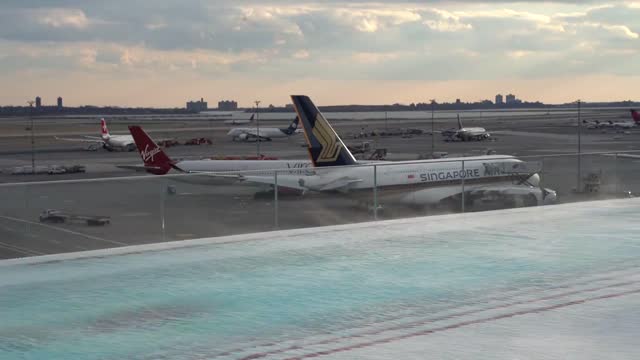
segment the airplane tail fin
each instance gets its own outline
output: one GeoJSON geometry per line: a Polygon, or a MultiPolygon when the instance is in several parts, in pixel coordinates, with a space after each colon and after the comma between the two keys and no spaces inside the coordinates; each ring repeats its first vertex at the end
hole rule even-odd
{"type": "Polygon", "coordinates": [[[297,116],[290,124],[288,128],[282,130],[286,135],[290,135],[294,134],[298,127],[299,123],[299,119],[297,116]]]}
{"type": "Polygon", "coordinates": [[[103,140],[107,140],[111,137],[110,136],[105,119],[103,118],[101,118],[101,136],[103,140]]]}
{"type": "Polygon", "coordinates": [[[140,126],[129,126],[129,130],[137,147],[144,164],[146,170],[151,173],[158,175],[165,175],[171,168],[175,168],[179,170],[174,164],[174,163],[154,141],[149,136],[140,126]]]}
{"type": "Polygon", "coordinates": [[[458,126],[459,129],[462,129],[463,127],[459,114],[457,114],[457,118],[458,126]]]}
{"type": "Polygon", "coordinates": [[[319,167],[331,166],[352,165],[357,163],[355,159],[341,139],[309,97],[301,95],[291,95],[293,104],[299,120],[303,127],[309,153],[314,166],[319,167]]]}
{"type": "Polygon", "coordinates": [[[640,113],[633,109],[630,110],[634,123],[640,123],[640,113]]]}

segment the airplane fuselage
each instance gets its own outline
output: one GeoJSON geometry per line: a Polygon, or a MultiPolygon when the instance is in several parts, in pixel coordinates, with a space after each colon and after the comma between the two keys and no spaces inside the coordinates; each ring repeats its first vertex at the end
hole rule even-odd
{"type": "Polygon", "coordinates": [[[241,141],[250,141],[259,139],[264,139],[285,138],[291,135],[282,130],[284,129],[268,127],[259,129],[255,127],[245,127],[241,128],[233,128],[226,134],[234,139],[232,140],[241,141]]]}
{"type": "Polygon", "coordinates": [[[486,129],[479,127],[472,127],[470,128],[463,128],[458,130],[456,136],[463,140],[480,140],[488,138],[489,134],[487,133],[486,129]]]}
{"type": "MultiPolygon", "coordinates": [[[[288,186],[299,189],[322,192],[331,191],[339,191],[361,199],[371,199],[371,191],[375,186],[380,197],[390,201],[414,205],[438,204],[443,200],[460,194],[464,182],[464,192],[489,192],[529,197],[535,200],[535,204],[543,204],[555,196],[555,192],[550,198],[545,198],[551,191],[539,188],[540,177],[534,170],[529,169],[524,161],[509,156],[491,155],[485,156],[434,160],[391,162],[380,162],[374,171],[373,166],[364,166],[330,167],[309,169],[313,174],[290,175],[286,174],[279,175],[279,186],[288,186]]],[[[366,165],[376,165],[374,161],[366,165]]]]}
{"type": "Polygon", "coordinates": [[[314,168],[310,160],[184,160],[176,163],[177,167],[186,172],[247,172],[247,175],[268,174],[274,173],[267,170],[283,170],[298,171],[303,174],[308,174],[307,169],[314,168]]]}
{"type": "Polygon", "coordinates": [[[104,147],[108,150],[113,150],[115,149],[131,151],[135,150],[135,143],[131,135],[111,135],[107,136],[103,136],[102,139],[104,143],[104,147]]]}
{"type": "MultiPolygon", "coordinates": [[[[385,162],[376,167],[376,175],[374,179],[372,166],[364,166],[346,167],[337,169],[321,168],[315,168],[317,179],[305,179],[304,183],[309,186],[326,183],[342,178],[362,179],[361,181],[355,182],[348,187],[352,189],[369,189],[375,186],[382,188],[400,186],[446,184],[459,182],[464,179],[468,184],[481,180],[485,182],[513,175],[517,170],[524,171],[525,163],[516,158],[497,155],[488,156],[427,160],[416,162],[409,161],[391,162],[385,162]]],[[[373,162],[366,165],[376,165],[373,162]]]]}

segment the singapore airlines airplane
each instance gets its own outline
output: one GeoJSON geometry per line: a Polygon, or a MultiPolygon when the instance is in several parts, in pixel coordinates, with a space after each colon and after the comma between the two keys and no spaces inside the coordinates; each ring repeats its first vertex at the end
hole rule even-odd
{"type": "Polygon", "coordinates": [[[449,139],[458,139],[462,141],[470,141],[475,140],[479,141],[489,139],[490,135],[484,128],[480,127],[469,127],[467,128],[463,127],[459,114],[457,118],[458,124],[458,128],[451,129],[443,131],[441,134],[449,139]]]}
{"type": "MultiPolygon", "coordinates": [[[[119,166],[123,168],[138,170],[143,170],[158,175],[163,175],[173,169],[181,173],[235,172],[261,170],[288,169],[296,173],[300,172],[304,173],[307,169],[312,167],[311,161],[307,160],[264,160],[260,159],[244,160],[213,160],[209,159],[201,160],[188,160],[174,161],[157,145],[141,127],[137,126],[129,126],[129,130],[134,140],[144,164],[144,166],[119,166]]],[[[272,171],[263,173],[274,173],[272,171]]]]}
{"type": "Polygon", "coordinates": [[[298,118],[295,118],[288,128],[284,129],[269,127],[262,127],[258,129],[257,127],[247,128],[234,128],[229,131],[227,135],[232,137],[233,141],[270,141],[274,138],[285,138],[298,133],[297,129],[298,125],[298,118]]]}
{"type": "MultiPolygon", "coordinates": [[[[430,160],[377,163],[376,176],[371,166],[357,166],[356,160],[326,119],[308,97],[294,95],[291,100],[303,127],[310,157],[316,169],[312,174],[283,174],[278,176],[278,186],[302,191],[335,192],[362,199],[370,199],[373,186],[378,188],[381,200],[409,205],[425,206],[457,204],[464,191],[465,199],[474,201],[501,197],[519,201],[526,205],[538,205],[555,203],[556,191],[540,187],[540,176],[522,161],[511,156],[494,155],[445,159],[448,161],[430,160]],[[464,190],[461,185],[464,179],[464,190]]],[[[251,183],[274,184],[274,176],[252,176],[237,175],[238,179],[251,183]]]]}
{"type": "Polygon", "coordinates": [[[62,138],[56,137],[56,139],[65,141],[82,142],[89,143],[88,150],[96,150],[101,147],[109,151],[123,150],[128,151],[134,151],[136,148],[132,135],[110,135],[106,122],[103,117],[101,120],[101,137],[91,136],[85,136],[82,138],[62,138]]]}

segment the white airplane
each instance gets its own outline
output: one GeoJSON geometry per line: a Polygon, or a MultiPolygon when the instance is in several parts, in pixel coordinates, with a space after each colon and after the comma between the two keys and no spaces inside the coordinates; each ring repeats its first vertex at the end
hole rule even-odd
{"type": "Polygon", "coordinates": [[[269,127],[260,127],[262,128],[252,127],[234,128],[229,131],[227,135],[232,137],[233,141],[270,141],[274,138],[285,138],[297,133],[298,119],[296,117],[289,126],[289,127],[285,129],[269,127]]]}
{"type": "Polygon", "coordinates": [[[453,140],[457,139],[463,141],[470,141],[475,140],[479,141],[489,139],[490,135],[484,128],[480,127],[469,127],[467,128],[463,127],[459,114],[457,118],[458,124],[458,128],[451,129],[443,131],[442,135],[448,138],[447,140],[453,140]]]}
{"type": "Polygon", "coordinates": [[[613,121],[601,122],[597,120],[591,122],[583,119],[583,123],[587,125],[587,129],[615,128],[620,129],[628,129],[640,126],[640,114],[636,110],[630,109],[631,117],[632,117],[631,121],[613,121]]]}
{"type": "Polygon", "coordinates": [[[235,119],[225,120],[224,123],[227,124],[233,125],[248,124],[252,122],[253,122],[255,114],[252,114],[250,118],[248,119],[235,119]]]}
{"type": "Polygon", "coordinates": [[[599,129],[603,128],[610,127],[610,126],[609,122],[601,122],[598,120],[591,121],[585,120],[583,120],[582,123],[585,124],[587,129],[599,129]]]}
{"type": "Polygon", "coordinates": [[[587,122],[586,120],[582,122],[587,124],[587,129],[601,129],[606,128],[625,129],[629,129],[637,126],[636,122],[620,121],[613,121],[599,122],[597,119],[593,122],[587,122]]]}
{"type": "Polygon", "coordinates": [[[101,118],[101,137],[93,136],[85,136],[81,138],[63,138],[55,137],[56,139],[65,141],[82,142],[89,143],[87,150],[92,150],[94,151],[101,147],[109,151],[123,150],[128,151],[133,151],[137,148],[131,135],[111,135],[108,130],[105,119],[101,118]]]}
{"type": "MultiPolygon", "coordinates": [[[[341,139],[318,109],[308,97],[293,95],[292,99],[294,107],[303,126],[310,156],[315,167],[314,172],[310,174],[278,174],[278,186],[305,192],[337,192],[367,201],[372,198],[372,188],[377,187],[379,196],[390,202],[398,202],[408,205],[426,206],[459,204],[463,191],[467,201],[480,201],[499,198],[527,205],[538,205],[554,203],[556,198],[555,191],[540,187],[540,176],[522,161],[511,156],[492,155],[460,158],[451,158],[444,162],[440,160],[427,160],[378,163],[375,179],[371,161],[368,166],[356,166],[357,162],[341,139]],[[464,191],[461,185],[464,178],[464,191]]],[[[236,175],[238,179],[247,182],[274,185],[274,176],[236,175]]]]}
{"type": "Polygon", "coordinates": [[[145,166],[119,166],[123,168],[138,170],[143,170],[158,175],[163,175],[173,169],[181,173],[233,172],[260,170],[289,169],[293,172],[298,173],[303,173],[313,166],[311,160],[273,160],[257,158],[246,159],[214,160],[210,159],[200,160],[188,160],[174,161],[157,145],[141,127],[137,126],[129,126],[129,130],[136,145],[145,166]]]}

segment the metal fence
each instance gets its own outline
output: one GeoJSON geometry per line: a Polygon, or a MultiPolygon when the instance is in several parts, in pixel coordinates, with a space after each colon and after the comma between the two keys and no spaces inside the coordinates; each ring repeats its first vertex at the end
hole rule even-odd
{"type": "Polygon", "coordinates": [[[109,247],[294,228],[320,226],[458,212],[477,211],[630,196],[640,191],[640,151],[527,156],[515,158],[510,156],[430,160],[427,167],[424,161],[411,161],[363,164],[356,167],[265,170],[248,172],[187,174],[0,184],[0,258],[86,250],[109,247]],[[109,219],[108,223],[100,223],[94,219],[109,219]],[[558,194],[556,199],[551,199],[551,191],[558,194]],[[403,180],[404,186],[395,186],[403,180]]]}

